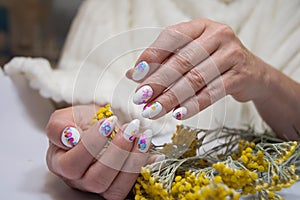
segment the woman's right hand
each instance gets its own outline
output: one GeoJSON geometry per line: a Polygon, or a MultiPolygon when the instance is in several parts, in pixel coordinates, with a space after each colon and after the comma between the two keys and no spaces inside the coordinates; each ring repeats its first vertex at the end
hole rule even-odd
{"type": "Polygon", "coordinates": [[[85,105],[81,106],[70,107],[55,111],[52,115],[48,123],[46,131],[49,139],[49,148],[47,152],[47,163],[49,170],[63,179],[71,187],[82,190],[99,194],[107,199],[125,199],[135,182],[142,166],[154,159],[152,156],[150,160],[147,152],[151,143],[151,138],[152,134],[150,130],[146,130],[136,140],[134,135],[138,134],[139,130],[139,120],[137,119],[132,121],[128,124],[122,126],[109,145],[107,145],[109,135],[113,132],[117,126],[117,117],[113,116],[99,121],[93,125],[90,125],[93,116],[100,107],[93,105],[85,105]]]}

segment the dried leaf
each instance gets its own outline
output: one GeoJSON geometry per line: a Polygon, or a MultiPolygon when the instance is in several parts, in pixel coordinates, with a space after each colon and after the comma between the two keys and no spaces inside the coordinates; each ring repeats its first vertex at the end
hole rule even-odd
{"type": "Polygon", "coordinates": [[[173,134],[172,139],[172,143],[168,143],[163,145],[163,148],[161,152],[170,158],[178,158],[182,156],[183,154],[189,150],[191,145],[197,138],[197,130],[181,125],[177,125],[176,128],[177,128],[175,133],[173,134]]]}

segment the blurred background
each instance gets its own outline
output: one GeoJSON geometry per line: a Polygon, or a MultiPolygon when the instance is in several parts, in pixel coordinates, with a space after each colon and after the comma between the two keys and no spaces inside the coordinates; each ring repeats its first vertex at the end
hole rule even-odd
{"type": "Polygon", "coordinates": [[[75,15],[80,5],[83,0],[0,0],[0,66],[2,66],[14,56],[21,56],[44,57],[48,59],[54,67],[57,62],[73,18],[75,15]]]}

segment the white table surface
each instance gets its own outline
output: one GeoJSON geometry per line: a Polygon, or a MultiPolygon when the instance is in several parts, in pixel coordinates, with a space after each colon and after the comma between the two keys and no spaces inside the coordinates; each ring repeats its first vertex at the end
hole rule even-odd
{"type": "MultiPolygon", "coordinates": [[[[102,199],[98,196],[73,190],[68,187],[57,177],[48,171],[45,161],[45,154],[48,146],[48,142],[44,132],[45,127],[50,114],[54,109],[50,101],[41,98],[37,92],[29,88],[28,83],[23,78],[17,77],[12,80],[4,75],[0,69],[0,124],[1,131],[0,154],[0,200],[16,200],[20,199],[25,200],[71,200],[102,199]]],[[[292,200],[300,199],[300,183],[298,182],[291,188],[283,190],[281,193],[285,199],[292,200]]]]}

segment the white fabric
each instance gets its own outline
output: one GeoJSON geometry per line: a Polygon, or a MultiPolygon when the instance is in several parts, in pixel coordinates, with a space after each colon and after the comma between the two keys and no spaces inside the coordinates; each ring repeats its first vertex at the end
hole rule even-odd
{"type": "MultiPolygon", "coordinates": [[[[300,32],[300,0],[235,0],[231,1],[209,0],[128,0],[124,1],[114,0],[85,0],[82,5],[74,21],[70,31],[57,69],[52,69],[46,59],[15,58],[5,66],[5,72],[10,75],[22,73],[29,79],[32,87],[39,90],[41,95],[58,102],[63,101],[74,104],[96,102],[102,104],[111,102],[114,110],[120,117],[122,122],[127,122],[134,117],[142,120],[145,127],[151,127],[156,132],[172,132],[178,122],[168,115],[162,119],[153,121],[144,119],[140,115],[142,107],[132,104],[132,95],[137,84],[125,79],[124,72],[133,65],[139,53],[153,41],[163,27],[196,18],[203,17],[225,23],[231,26],[246,47],[264,60],[294,79],[300,82],[300,42],[299,38],[300,32]]],[[[225,125],[237,127],[246,124],[253,124],[259,129],[265,125],[251,102],[240,104],[228,96],[191,119],[182,122],[189,125],[207,128],[213,126],[225,125]]]]}

